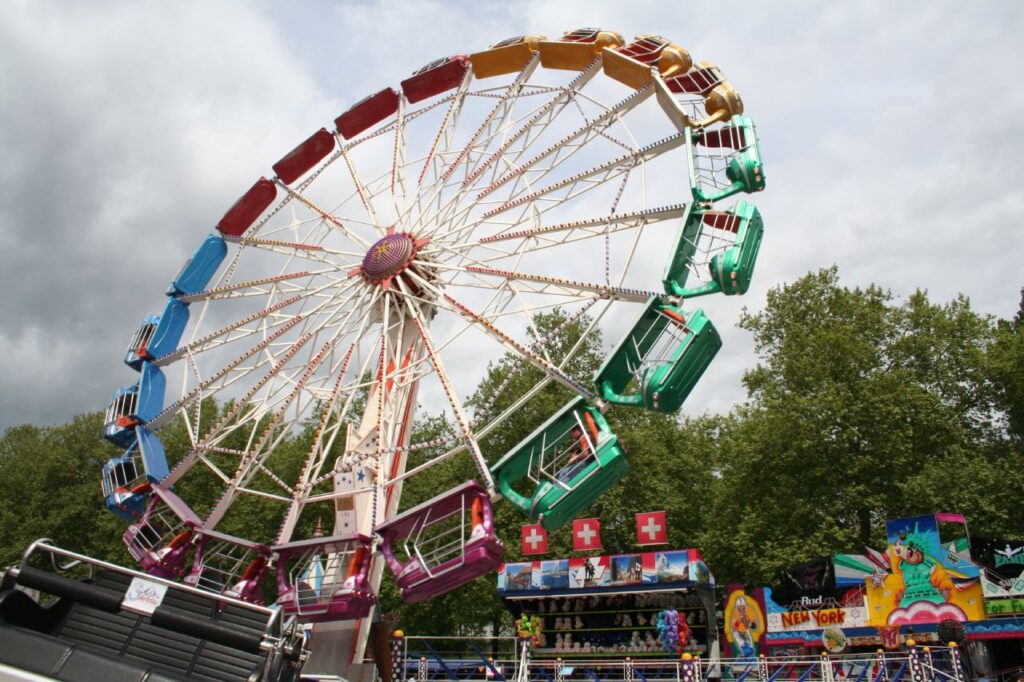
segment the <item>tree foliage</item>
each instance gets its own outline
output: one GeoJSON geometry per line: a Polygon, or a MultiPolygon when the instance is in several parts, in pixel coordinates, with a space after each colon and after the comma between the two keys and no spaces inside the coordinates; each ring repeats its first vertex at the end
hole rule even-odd
{"type": "MultiPolygon", "coordinates": [[[[1024,519],[1017,516],[1015,503],[1024,487],[1018,450],[1009,440],[1003,416],[1015,400],[1007,394],[1005,381],[993,375],[996,324],[972,311],[963,296],[946,304],[933,304],[921,290],[901,302],[876,286],[849,289],[840,285],[835,267],[772,290],[764,311],[744,314],[739,325],[753,334],[760,363],[744,375],[749,400],[721,422],[717,443],[719,468],[714,489],[715,523],[707,529],[704,545],[714,568],[729,576],[753,582],[765,580],[775,570],[816,555],[881,546],[886,519],[935,511],[963,512],[975,530],[990,534],[1024,534],[1024,519]]],[[[1010,349],[999,366],[1012,367],[1010,349]]]]}

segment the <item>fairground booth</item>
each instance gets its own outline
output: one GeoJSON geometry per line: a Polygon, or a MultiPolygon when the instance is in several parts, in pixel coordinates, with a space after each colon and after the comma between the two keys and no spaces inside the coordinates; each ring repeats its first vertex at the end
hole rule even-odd
{"type": "MultiPolygon", "coordinates": [[[[660,549],[639,553],[552,558],[505,564],[498,573],[498,594],[517,620],[534,635],[534,657],[539,659],[590,660],[634,658],[642,660],[664,658],[676,659],[685,651],[706,656],[717,654],[717,636],[715,626],[715,582],[698,549],[660,549]]],[[[596,519],[576,520],[573,537],[582,534],[588,545],[577,539],[576,548],[601,545],[589,534],[600,529],[596,519]]],[[[525,526],[523,534],[525,546],[539,526],[525,526]]],[[[664,513],[656,513],[661,524],[664,529],[664,513]]],[[[642,514],[638,516],[638,528],[644,521],[642,514]]]]}
{"type": "Polygon", "coordinates": [[[956,514],[932,514],[888,521],[887,527],[888,546],[884,552],[869,549],[863,554],[838,554],[814,559],[780,572],[771,586],[745,592],[741,586],[730,586],[724,613],[727,645],[734,656],[758,652],[777,656],[824,652],[849,653],[899,649],[911,639],[920,644],[961,643],[967,654],[967,662],[976,675],[1011,674],[1024,665],[1024,542],[970,538],[964,517],[956,514]]]}

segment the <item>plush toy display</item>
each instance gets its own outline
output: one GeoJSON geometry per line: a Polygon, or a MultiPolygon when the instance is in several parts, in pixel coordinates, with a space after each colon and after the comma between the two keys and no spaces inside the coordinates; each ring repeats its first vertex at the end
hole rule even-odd
{"type": "Polygon", "coordinates": [[[529,616],[524,612],[521,617],[515,621],[516,630],[520,637],[531,639],[534,646],[540,646],[540,638],[542,631],[542,622],[538,616],[529,616]]]}
{"type": "Polygon", "coordinates": [[[602,655],[677,657],[687,649],[704,651],[699,635],[693,635],[694,630],[700,633],[706,619],[704,613],[694,606],[699,606],[696,595],[684,593],[658,593],[631,595],[590,595],[569,600],[562,597],[538,599],[528,603],[521,603],[521,616],[515,623],[516,634],[530,639],[539,656],[591,657],[598,658],[602,655]]]}
{"type": "Polygon", "coordinates": [[[675,609],[668,609],[658,612],[656,626],[664,651],[678,653],[682,652],[689,643],[691,633],[686,618],[680,618],[680,614],[675,609]]]}

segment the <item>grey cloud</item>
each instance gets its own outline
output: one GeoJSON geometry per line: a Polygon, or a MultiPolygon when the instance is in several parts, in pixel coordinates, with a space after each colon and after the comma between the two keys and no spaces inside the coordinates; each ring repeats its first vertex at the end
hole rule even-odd
{"type": "Polygon", "coordinates": [[[308,115],[330,111],[311,81],[279,43],[273,26],[261,15],[224,3],[204,9],[112,4],[105,8],[32,2],[8,13],[0,32],[0,59],[5,65],[0,104],[0,148],[4,149],[0,203],[0,265],[5,285],[0,304],[0,375],[4,386],[0,400],[0,424],[57,422],[79,412],[102,408],[115,388],[133,381],[132,373],[119,362],[128,336],[144,316],[161,310],[166,282],[223,211],[272,160],[263,144],[282,154],[304,132],[308,115]]]}

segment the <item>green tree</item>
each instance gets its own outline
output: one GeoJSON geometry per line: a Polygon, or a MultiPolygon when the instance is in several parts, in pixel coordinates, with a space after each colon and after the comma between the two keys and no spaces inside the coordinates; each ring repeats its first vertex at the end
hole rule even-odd
{"type": "Polygon", "coordinates": [[[770,291],[764,311],[744,314],[739,326],[753,333],[759,364],[744,376],[750,399],[720,423],[714,496],[715,522],[704,538],[712,566],[722,575],[753,582],[763,581],[775,570],[817,555],[881,545],[886,518],[936,511],[960,511],[982,531],[1019,532],[1009,517],[1022,489],[1018,469],[995,444],[1000,440],[999,409],[989,378],[989,352],[993,343],[994,322],[973,312],[964,296],[946,304],[932,304],[921,290],[898,304],[890,293],[875,286],[853,289],[841,286],[834,266],[770,291]]]}
{"type": "Polygon", "coordinates": [[[19,426],[10,428],[0,438],[0,566],[12,565],[31,542],[41,537],[47,537],[64,547],[121,563],[128,563],[129,559],[119,540],[123,523],[103,508],[99,474],[102,464],[119,451],[102,439],[102,414],[93,413],[76,417],[66,424],[52,427],[19,426]]]}
{"type": "Polygon", "coordinates": [[[999,322],[995,335],[995,341],[989,355],[990,361],[990,372],[996,394],[997,404],[1005,418],[1004,425],[1007,439],[1019,453],[1024,444],[1024,290],[1022,290],[1020,306],[1013,320],[999,322]]]}

